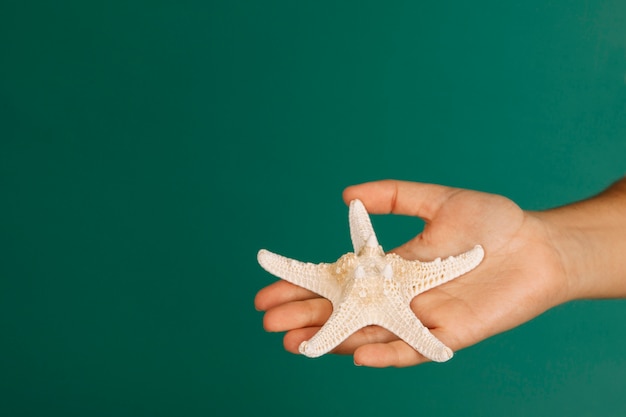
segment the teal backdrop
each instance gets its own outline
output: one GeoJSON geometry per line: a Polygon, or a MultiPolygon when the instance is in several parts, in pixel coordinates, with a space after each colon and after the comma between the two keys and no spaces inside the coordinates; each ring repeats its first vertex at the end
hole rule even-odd
{"type": "MultiPolygon", "coordinates": [[[[357,369],[350,357],[328,356],[312,360],[284,352],[280,334],[266,334],[252,300],[257,291],[275,280],[255,263],[260,247],[311,262],[332,261],[351,248],[341,189],[350,184],[386,178],[439,183],[503,194],[527,209],[545,209],[592,195],[626,173],[626,4],[623,0],[479,1],[164,1],[1,1],[0,11],[0,416],[369,416],[626,416],[626,301],[579,301],[558,307],[520,327],[459,352],[451,362],[403,369],[357,369]]],[[[390,249],[420,232],[419,219],[376,215],[373,221],[383,247],[390,249]]]]}

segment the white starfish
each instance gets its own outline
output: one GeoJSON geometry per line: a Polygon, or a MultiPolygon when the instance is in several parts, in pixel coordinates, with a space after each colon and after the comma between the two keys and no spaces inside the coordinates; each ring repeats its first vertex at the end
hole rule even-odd
{"type": "Polygon", "coordinates": [[[438,258],[431,262],[412,261],[406,260],[395,254],[385,254],[378,242],[369,217],[361,201],[353,200],[350,204],[349,215],[350,233],[355,252],[345,254],[332,264],[322,263],[318,264],[306,263],[283,257],[263,249],[258,252],[258,262],[267,271],[285,280],[314,292],[331,301],[334,312],[320,330],[309,340],[301,343],[299,351],[309,357],[318,357],[330,351],[359,329],[369,325],[377,325],[388,329],[426,357],[440,363],[451,358],[454,353],[438,339],[423,325],[410,308],[410,302],[417,295],[460,276],[476,267],[483,260],[484,252],[480,244],[460,255],[442,260],[438,258]]]}

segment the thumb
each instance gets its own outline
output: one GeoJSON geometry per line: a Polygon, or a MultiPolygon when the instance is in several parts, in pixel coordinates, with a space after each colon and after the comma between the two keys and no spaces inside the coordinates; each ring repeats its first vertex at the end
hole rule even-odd
{"type": "MultiPolygon", "coordinates": [[[[446,201],[461,189],[439,185],[395,180],[382,180],[347,187],[343,193],[343,199],[347,204],[354,199],[361,200],[370,214],[396,214],[413,216],[421,218],[426,222],[426,228],[435,217],[446,201]]],[[[441,251],[453,253],[456,248],[453,242],[437,241],[429,241],[429,236],[421,233],[408,242],[392,251],[405,258],[410,259],[430,260],[442,255],[441,251]]],[[[446,224],[438,225],[438,228],[446,228],[446,224]]]]}
{"type": "Polygon", "coordinates": [[[347,203],[355,199],[360,199],[370,213],[381,214],[386,214],[390,213],[420,217],[427,222],[431,221],[445,202],[460,189],[440,185],[394,180],[379,181],[364,183],[347,187],[343,193],[343,199],[347,203]]]}

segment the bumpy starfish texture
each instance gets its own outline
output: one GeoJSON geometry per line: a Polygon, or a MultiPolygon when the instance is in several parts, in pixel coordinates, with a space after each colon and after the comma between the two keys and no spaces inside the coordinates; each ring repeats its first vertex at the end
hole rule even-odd
{"type": "Polygon", "coordinates": [[[438,362],[448,361],[454,353],[430,332],[410,309],[410,301],[417,295],[467,273],[479,265],[484,256],[483,248],[479,245],[462,254],[428,262],[406,260],[395,254],[385,254],[378,242],[366,209],[358,199],[350,202],[349,216],[350,232],[355,252],[345,254],[332,264],[325,263],[315,264],[302,262],[284,257],[263,249],[258,252],[258,261],[265,270],[285,280],[314,292],[331,301],[333,308],[332,315],[317,333],[309,340],[301,343],[299,351],[309,357],[317,357],[329,352],[356,331],[368,325],[378,325],[392,332],[430,360],[438,362]]]}

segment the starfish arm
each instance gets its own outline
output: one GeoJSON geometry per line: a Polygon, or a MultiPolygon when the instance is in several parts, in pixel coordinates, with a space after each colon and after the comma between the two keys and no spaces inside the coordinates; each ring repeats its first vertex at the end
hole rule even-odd
{"type": "Polygon", "coordinates": [[[379,312],[379,319],[377,324],[387,329],[395,334],[424,356],[433,361],[438,362],[444,362],[450,359],[453,355],[453,351],[444,344],[429,331],[415,315],[407,304],[402,304],[401,307],[382,309],[379,312]]]}
{"type": "Polygon", "coordinates": [[[308,263],[302,262],[279,255],[263,249],[257,255],[259,264],[268,272],[289,282],[316,293],[332,301],[337,300],[341,293],[341,287],[336,278],[332,275],[331,270],[332,264],[323,263],[319,264],[308,263]]]}
{"type": "Polygon", "coordinates": [[[362,202],[359,199],[350,201],[349,214],[349,218],[350,234],[354,249],[354,253],[358,255],[366,244],[369,242],[370,246],[376,247],[378,245],[370,218],[362,202]]]}
{"type": "Polygon", "coordinates": [[[327,321],[315,335],[310,340],[302,342],[299,347],[299,351],[304,355],[312,358],[321,356],[333,349],[355,332],[368,324],[361,313],[362,305],[359,301],[353,298],[348,298],[337,307],[333,304],[333,312],[327,321]]]}
{"type": "Polygon", "coordinates": [[[481,262],[484,256],[484,251],[481,245],[477,245],[472,249],[457,256],[451,256],[443,260],[439,258],[431,262],[409,261],[396,257],[392,263],[394,274],[398,271],[406,277],[405,288],[410,300],[417,295],[437,286],[441,285],[454,279],[476,268],[481,262]]]}

